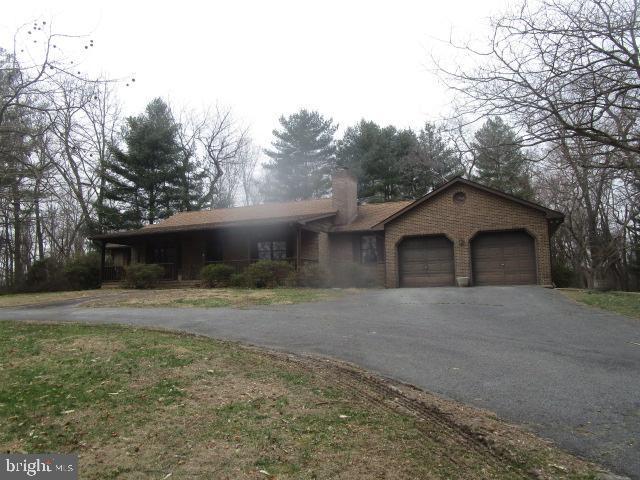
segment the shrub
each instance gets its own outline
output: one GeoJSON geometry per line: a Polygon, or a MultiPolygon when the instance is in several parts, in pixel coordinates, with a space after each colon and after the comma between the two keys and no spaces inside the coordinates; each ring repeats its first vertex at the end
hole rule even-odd
{"type": "Polygon", "coordinates": [[[157,285],[157,284],[164,275],[164,270],[160,265],[150,264],[142,264],[132,264],[125,268],[125,280],[124,285],[129,288],[143,289],[152,288],[157,285]]]}
{"type": "Polygon", "coordinates": [[[247,282],[248,286],[258,288],[271,288],[284,285],[287,279],[293,270],[292,266],[288,263],[283,261],[261,260],[250,265],[246,271],[247,282]]]}
{"type": "Polygon", "coordinates": [[[229,286],[230,279],[236,270],[231,266],[223,264],[211,264],[203,267],[201,271],[201,277],[203,285],[210,288],[215,287],[219,288],[229,286]]]}
{"type": "Polygon", "coordinates": [[[317,288],[326,287],[328,284],[328,273],[321,267],[317,264],[305,264],[300,270],[291,272],[287,281],[288,285],[302,287],[317,288]]]}
{"type": "Polygon", "coordinates": [[[95,289],[100,287],[100,256],[96,253],[88,253],[90,254],[80,255],[68,261],[64,267],[64,273],[68,286],[72,289],[78,290],[95,289]]]}
{"type": "Polygon", "coordinates": [[[560,288],[567,287],[579,287],[577,273],[569,263],[561,262],[552,262],[552,279],[555,286],[560,288]]]}
{"type": "Polygon", "coordinates": [[[240,288],[244,288],[248,286],[247,276],[245,274],[239,273],[235,273],[230,276],[229,281],[229,286],[232,287],[240,288]]]}
{"type": "Polygon", "coordinates": [[[33,292],[52,291],[58,291],[67,289],[68,287],[65,275],[63,273],[63,268],[61,263],[53,258],[49,257],[41,260],[36,260],[28,270],[22,285],[18,286],[19,291],[33,292]]]}

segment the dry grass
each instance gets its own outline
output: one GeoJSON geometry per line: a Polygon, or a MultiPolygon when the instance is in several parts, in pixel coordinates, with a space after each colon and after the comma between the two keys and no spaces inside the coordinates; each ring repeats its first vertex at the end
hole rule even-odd
{"type": "Polygon", "coordinates": [[[290,478],[295,479],[382,479],[595,478],[593,467],[512,426],[505,425],[488,413],[449,402],[405,386],[396,387],[342,364],[274,353],[192,336],[112,326],[44,325],[0,321],[0,450],[15,452],[78,452],[83,479],[207,478],[226,479],[290,478]]]}
{"type": "Polygon", "coordinates": [[[31,293],[9,294],[4,294],[0,295],[0,307],[14,307],[32,305],[38,305],[64,301],[68,300],[79,299],[112,293],[111,292],[96,290],[84,290],[82,291],[48,292],[40,293],[31,293]]]}
{"type": "Polygon", "coordinates": [[[206,308],[227,307],[240,308],[258,305],[287,305],[299,303],[336,299],[348,294],[357,293],[356,289],[323,289],[299,288],[254,289],[214,289],[180,288],[176,289],[155,289],[145,290],[115,289],[38,293],[12,294],[0,295],[0,307],[8,307],[39,306],[76,300],[79,307],[138,307],[142,308],[165,307],[195,307],[206,308]]]}
{"type": "Polygon", "coordinates": [[[204,308],[227,307],[239,308],[260,305],[285,305],[308,302],[336,299],[346,294],[355,292],[355,290],[342,290],[295,288],[257,289],[197,289],[164,289],[131,291],[119,296],[99,298],[83,304],[83,306],[96,307],[140,307],[144,308],[159,307],[199,307],[204,308]]]}

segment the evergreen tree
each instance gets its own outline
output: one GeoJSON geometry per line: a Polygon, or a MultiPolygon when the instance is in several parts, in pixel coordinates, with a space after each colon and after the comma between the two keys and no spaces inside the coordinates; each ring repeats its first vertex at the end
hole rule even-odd
{"type": "Polygon", "coordinates": [[[472,145],[475,157],[475,179],[483,184],[523,198],[532,198],[533,192],[527,170],[528,159],[522,151],[519,140],[513,129],[498,117],[488,119],[484,125],[475,133],[475,140],[472,145]]]}
{"type": "Polygon", "coordinates": [[[156,98],[148,104],[144,114],[136,117],[129,117],[124,135],[126,152],[113,145],[113,156],[105,165],[104,205],[102,209],[103,227],[107,229],[119,229],[139,227],[145,223],[152,224],[159,219],[165,218],[184,205],[184,191],[180,188],[181,180],[187,174],[180,159],[180,150],[176,140],[177,126],[174,121],[169,108],[163,100],[156,98]]]}
{"type": "Polygon", "coordinates": [[[373,122],[363,120],[354,127],[349,127],[339,145],[338,154],[338,163],[342,166],[349,168],[358,179],[359,196],[374,201],[387,201],[406,197],[406,190],[403,180],[403,170],[410,155],[416,149],[417,141],[415,133],[410,130],[399,130],[392,126],[382,127],[373,122]]]}
{"type": "Polygon", "coordinates": [[[427,193],[438,185],[463,172],[462,164],[454,151],[443,136],[441,131],[434,123],[426,123],[417,136],[417,140],[414,152],[408,157],[402,169],[403,178],[402,182],[405,195],[412,198],[416,198],[427,193]]]}
{"type": "Polygon", "coordinates": [[[335,163],[335,150],[334,135],[337,128],[332,119],[326,119],[316,111],[308,111],[304,109],[297,113],[279,119],[282,129],[273,131],[274,139],[271,150],[265,150],[266,155],[272,160],[264,166],[267,172],[264,192],[266,200],[278,200],[283,201],[319,198],[328,193],[330,188],[330,173],[335,163]]]}
{"type": "Polygon", "coordinates": [[[195,154],[195,146],[190,146],[189,148],[181,147],[176,167],[176,176],[175,180],[176,184],[175,199],[176,203],[175,208],[179,211],[193,211],[201,209],[206,201],[204,189],[204,185],[207,173],[198,160],[195,154]]]}

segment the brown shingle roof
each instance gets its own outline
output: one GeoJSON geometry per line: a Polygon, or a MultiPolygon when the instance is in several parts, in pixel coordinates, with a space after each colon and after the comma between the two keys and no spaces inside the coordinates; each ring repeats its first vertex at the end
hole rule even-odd
{"type": "Polygon", "coordinates": [[[96,239],[122,238],[153,233],[206,229],[236,224],[285,221],[296,221],[307,220],[326,215],[331,215],[337,213],[332,204],[332,199],[323,199],[275,203],[270,203],[245,207],[237,207],[177,213],[159,223],[145,226],[137,230],[109,233],[92,237],[96,239]]]}
{"type": "Polygon", "coordinates": [[[269,203],[245,207],[237,207],[176,213],[160,223],[143,227],[145,231],[178,227],[199,225],[213,226],[221,224],[267,220],[272,221],[277,219],[288,220],[297,220],[335,213],[331,199],[318,199],[293,202],[269,203]]]}
{"type": "MultiPolygon", "coordinates": [[[[346,225],[337,226],[333,227],[332,231],[337,232],[348,232],[370,230],[386,218],[394,214],[398,211],[404,208],[412,202],[410,201],[398,201],[394,202],[389,202],[373,204],[358,205],[358,214],[354,221],[346,225]]],[[[380,227],[376,230],[382,230],[384,227],[380,227]]]]}
{"type": "MultiPolygon", "coordinates": [[[[242,224],[253,223],[287,221],[307,221],[320,217],[333,215],[337,212],[333,207],[331,198],[291,202],[271,203],[246,207],[238,207],[177,213],[166,219],[154,225],[148,225],[137,230],[108,233],[91,237],[95,239],[116,239],[155,233],[184,231],[205,229],[242,224]]],[[[363,231],[372,229],[381,230],[383,226],[377,226],[380,222],[409,205],[411,201],[400,201],[375,204],[358,205],[358,215],[351,224],[333,227],[332,232],[344,232],[363,231]]]]}

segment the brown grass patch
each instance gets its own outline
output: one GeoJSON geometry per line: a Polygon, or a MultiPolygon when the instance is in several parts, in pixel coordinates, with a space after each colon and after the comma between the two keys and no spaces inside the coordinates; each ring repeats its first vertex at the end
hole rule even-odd
{"type": "Polygon", "coordinates": [[[38,293],[31,293],[9,294],[0,295],[0,307],[19,307],[33,305],[42,305],[73,300],[80,300],[100,296],[114,295],[114,291],[96,290],[85,290],[81,291],[48,292],[38,293]]]}
{"type": "Polygon", "coordinates": [[[307,302],[337,299],[344,295],[357,293],[356,289],[338,290],[295,288],[257,289],[191,289],[163,289],[128,291],[118,296],[99,298],[83,303],[82,307],[129,307],[140,308],[163,307],[177,307],[184,308],[201,307],[205,308],[226,307],[240,308],[261,305],[286,305],[307,302]]]}
{"type": "Polygon", "coordinates": [[[111,356],[125,348],[123,343],[116,339],[110,338],[87,336],[82,336],[62,342],[56,339],[46,340],[42,342],[42,354],[52,354],[50,353],[62,354],[76,352],[83,353],[90,353],[97,357],[106,357],[111,356]]]}
{"type": "Polygon", "coordinates": [[[340,362],[284,354],[186,335],[119,327],[66,325],[59,326],[0,322],[0,357],[10,351],[20,364],[4,365],[0,372],[0,450],[79,452],[83,479],[207,478],[252,479],[262,478],[435,479],[591,478],[596,467],[571,456],[519,428],[502,423],[489,413],[451,402],[402,384],[387,381],[340,362]],[[69,348],[54,348],[66,344],[69,348]]]}

